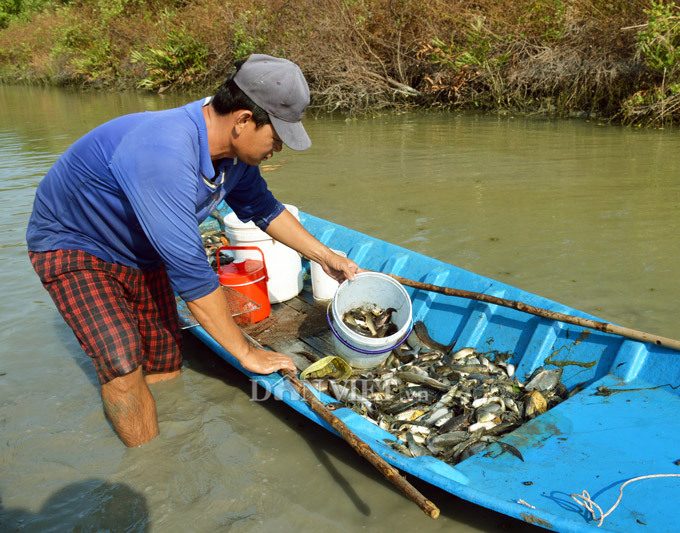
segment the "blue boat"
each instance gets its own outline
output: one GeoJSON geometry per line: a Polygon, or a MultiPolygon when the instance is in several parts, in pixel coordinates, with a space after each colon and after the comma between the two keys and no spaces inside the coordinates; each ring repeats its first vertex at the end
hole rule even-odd
{"type": "MultiPolygon", "coordinates": [[[[539,367],[563,369],[562,381],[569,390],[578,390],[570,398],[505,436],[503,440],[521,452],[523,461],[509,453],[474,455],[454,466],[428,456],[406,458],[385,443],[395,437],[348,408],[339,409],[333,412],[361,439],[390,464],[407,474],[433,484],[454,496],[550,530],[569,532],[598,530],[627,532],[678,531],[674,506],[680,499],[680,402],[677,386],[680,382],[680,352],[663,347],[544,318],[499,305],[407,288],[413,304],[413,319],[424,321],[432,338],[443,344],[455,343],[454,350],[470,346],[481,352],[510,352],[520,380],[539,367]],[[593,502],[594,514],[581,503],[584,499],[593,502]]],[[[300,221],[314,236],[329,247],[346,251],[362,268],[394,274],[417,281],[478,292],[577,317],[600,319],[519,289],[301,212],[300,221]]],[[[278,374],[264,376],[245,372],[234,357],[219,346],[199,325],[190,330],[207,346],[270,393],[320,426],[333,431],[297,394],[289,383],[278,374]]],[[[331,397],[312,389],[323,403],[336,402],[331,397]]],[[[309,263],[302,263],[309,274],[309,263]]]]}

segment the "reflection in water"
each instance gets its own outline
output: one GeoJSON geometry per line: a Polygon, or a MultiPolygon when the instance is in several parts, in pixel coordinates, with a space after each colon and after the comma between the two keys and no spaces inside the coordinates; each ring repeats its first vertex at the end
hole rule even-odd
{"type": "MultiPolygon", "coordinates": [[[[162,435],[143,448],[124,450],[104,417],[94,374],[88,360],[57,313],[32,270],[25,253],[25,228],[37,184],[57,156],[86,131],[119,114],[171,107],[199,97],[88,93],[0,85],[0,281],[4,306],[0,319],[3,443],[0,464],[3,526],[38,530],[58,522],[62,529],[106,529],[114,518],[134,530],[195,531],[271,529],[344,531],[355,528],[477,531],[530,530],[529,526],[476,507],[425,484],[416,487],[441,507],[443,515],[433,523],[340,440],[275,402],[251,402],[248,381],[194,341],[188,345],[182,378],[154,386],[162,435]]],[[[680,290],[678,262],[680,183],[674,176],[680,166],[677,130],[649,131],[609,127],[578,121],[540,121],[472,115],[431,113],[360,120],[309,116],[305,123],[314,144],[307,152],[282,151],[264,165],[265,176],[278,198],[303,210],[625,325],[670,337],[678,337],[676,295],[680,290]]]]}

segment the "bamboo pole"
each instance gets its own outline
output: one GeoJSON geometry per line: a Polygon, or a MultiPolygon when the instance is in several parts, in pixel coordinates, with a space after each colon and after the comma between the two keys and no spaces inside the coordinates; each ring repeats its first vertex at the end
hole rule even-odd
{"type": "Polygon", "coordinates": [[[615,325],[610,323],[597,321],[556,312],[532,306],[518,301],[510,300],[476,292],[439,286],[427,283],[416,281],[392,274],[387,274],[403,285],[422,290],[479,301],[511,308],[527,313],[546,318],[629,338],[637,341],[646,342],[680,351],[680,341],[655,335],[640,331],[615,325]]]}
{"type": "Polygon", "coordinates": [[[436,519],[441,512],[433,503],[428,500],[400,474],[398,470],[390,465],[364,442],[360,439],[338,418],[296,377],[295,373],[289,370],[281,370],[282,374],[287,378],[295,389],[303,398],[314,412],[319,415],[353,447],[356,452],[368,461],[392,483],[401,490],[404,494],[421,508],[431,518],[436,519]]]}

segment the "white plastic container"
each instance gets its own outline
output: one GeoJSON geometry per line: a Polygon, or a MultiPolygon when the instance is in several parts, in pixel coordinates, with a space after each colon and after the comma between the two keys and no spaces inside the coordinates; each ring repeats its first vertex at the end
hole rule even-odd
{"type": "MultiPolygon", "coordinates": [[[[312,288],[314,302],[320,304],[328,303],[333,297],[340,283],[325,273],[320,264],[312,260],[310,264],[312,288]]],[[[338,250],[331,250],[336,254],[343,257],[346,257],[346,253],[338,250]]]]}
{"type": "MultiPolygon", "coordinates": [[[[261,230],[252,222],[244,223],[239,220],[234,212],[230,212],[225,218],[225,234],[231,246],[256,246],[263,252],[269,277],[267,285],[269,299],[271,304],[286,301],[298,295],[303,287],[303,272],[301,258],[296,251],[277,241],[261,230]]],[[[234,251],[235,261],[243,261],[247,259],[262,259],[255,251],[234,251]]],[[[285,205],[286,209],[299,220],[297,207],[290,205],[285,205]]]]}
{"type": "Polygon", "coordinates": [[[336,353],[355,368],[372,368],[385,361],[391,351],[399,345],[410,334],[412,327],[412,303],[404,287],[391,277],[380,273],[367,272],[357,274],[354,281],[345,281],[338,287],[331,305],[332,315],[333,343],[336,353]],[[396,310],[390,317],[399,330],[392,335],[381,338],[366,337],[351,330],[342,321],[343,314],[352,309],[375,305],[383,309],[392,308],[396,310]]]}

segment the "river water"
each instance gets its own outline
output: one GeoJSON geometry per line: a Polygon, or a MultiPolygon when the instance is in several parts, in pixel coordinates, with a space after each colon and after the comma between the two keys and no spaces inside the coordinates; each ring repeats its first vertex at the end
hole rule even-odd
{"type": "MultiPolygon", "coordinates": [[[[0,531],[188,531],[317,530],[528,531],[534,528],[453,497],[426,484],[414,484],[442,509],[437,522],[429,519],[341,441],[274,401],[253,402],[250,382],[188,335],[182,377],[153,387],[159,413],[161,436],[142,448],[128,450],[120,443],[103,415],[95,372],[32,270],[26,254],[25,230],[37,184],[58,155],[87,130],[119,114],[172,107],[194,98],[185,95],[100,94],[0,85],[0,230],[2,297],[0,365],[0,531]]],[[[314,146],[301,154],[286,149],[263,166],[264,176],[279,199],[310,213],[530,291],[628,327],[674,338],[680,337],[677,296],[680,292],[680,131],[619,128],[588,121],[544,120],[449,113],[424,113],[354,120],[311,114],[305,122],[314,146]]]]}

